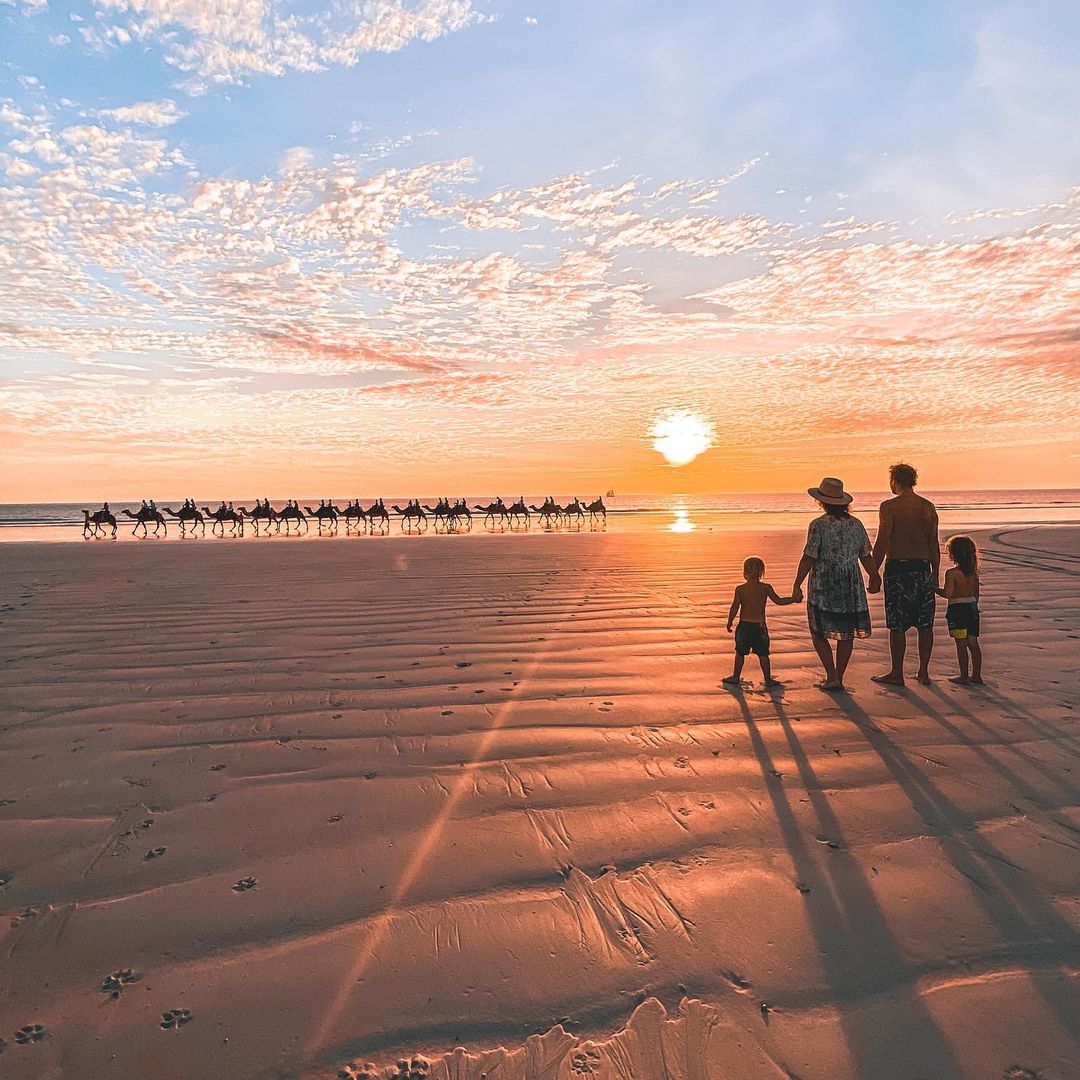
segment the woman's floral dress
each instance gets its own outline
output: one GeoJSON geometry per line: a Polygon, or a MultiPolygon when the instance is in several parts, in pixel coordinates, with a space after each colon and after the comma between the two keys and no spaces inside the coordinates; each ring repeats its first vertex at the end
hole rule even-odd
{"type": "Polygon", "coordinates": [[[807,602],[808,620],[811,633],[837,640],[869,637],[872,633],[867,598],[859,558],[870,553],[871,547],[865,527],[859,519],[853,516],[837,517],[827,513],[813,520],[809,526],[804,554],[815,561],[810,575],[807,602]]]}

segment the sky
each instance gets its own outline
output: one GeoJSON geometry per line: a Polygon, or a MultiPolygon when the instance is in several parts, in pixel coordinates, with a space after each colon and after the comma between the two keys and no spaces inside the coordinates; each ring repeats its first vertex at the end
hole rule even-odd
{"type": "Polygon", "coordinates": [[[0,501],[404,493],[785,491],[837,474],[852,488],[880,490],[891,461],[913,460],[929,489],[1080,486],[1080,9],[1074,1],[783,0],[686,2],[457,0],[342,0],[320,4],[251,0],[0,0],[0,501]]]}

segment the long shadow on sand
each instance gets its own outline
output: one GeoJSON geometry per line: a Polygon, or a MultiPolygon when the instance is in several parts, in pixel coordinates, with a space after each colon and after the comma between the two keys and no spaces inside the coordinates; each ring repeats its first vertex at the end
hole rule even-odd
{"type": "MultiPolygon", "coordinates": [[[[895,742],[876,725],[869,715],[851,698],[839,698],[837,703],[845,715],[857,726],[927,825],[945,857],[971,884],[971,895],[997,928],[1004,943],[1035,947],[1046,953],[1050,967],[1068,967],[1074,971],[1080,959],[1080,933],[1062,917],[1028,879],[1026,871],[1003,854],[979,828],[979,822],[946,797],[895,742]]],[[[1052,970],[1032,964],[1029,970],[1030,981],[1056,1016],[1062,1029],[1076,1039],[1080,1039],[1080,986],[1070,985],[1070,980],[1054,977],[1052,970]]],[[[939,723],[945,718],[935,715],[939,723]]]]}
{"type": "Polygon", "coordinates": [[[746,700],[740,695],[738,700],[750,741],[761,768],[762,778],[800,883],[818,883],[824,873],[829,880],[807,893],[805,909],[837,1011],[850,1056],[857,1075],[869,1078],[895,1075],[899,1045],[914,1048],[943,1075],[959,1075],[960,1070],[948,1042],[912,983],[912,973],[904,960],[863,871],[845,843],[844,834],[780,700],[771,701],[798,772],[801,784],[812,805],[821,833],[837,845],[824,860],[819,860],[780,780],[775,765],[746,700]],[[862,1017],[850,1006],[860,998],[883,992],[891,994],[888,1026],[878,1017],[862,1017]],[[859,964],[850,963],[846,957],[859,958],[859,964]]]}

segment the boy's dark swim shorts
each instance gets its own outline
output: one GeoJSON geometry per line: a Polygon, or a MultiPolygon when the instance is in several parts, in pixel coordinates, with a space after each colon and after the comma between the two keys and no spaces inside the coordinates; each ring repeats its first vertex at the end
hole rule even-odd
{"type": "Polygon", "coordinates": [[[752,652],[759,657],[769,657],[770,641],[767,628],[764,624],[749,622],[740,622],[735,628],[735,650],[738,655],[745,656],[752,652]]]}

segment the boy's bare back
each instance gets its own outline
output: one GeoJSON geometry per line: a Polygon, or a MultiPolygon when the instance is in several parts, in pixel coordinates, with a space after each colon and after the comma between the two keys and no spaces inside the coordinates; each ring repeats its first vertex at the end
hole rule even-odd
{"type": "Polygon", "coordinates": [[[739,617],[741,621],[766,624],[766,605],[770,599],[775,603],[782,603],[781,599],[770,584],[757,580],[749,580],[736,587],[735,593],[739,603],[739,617]]]}

